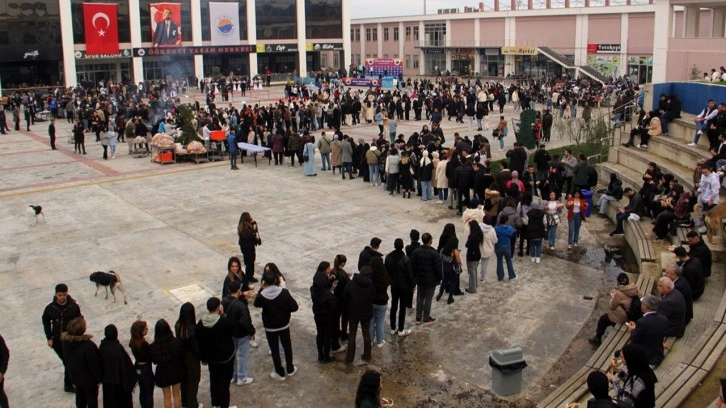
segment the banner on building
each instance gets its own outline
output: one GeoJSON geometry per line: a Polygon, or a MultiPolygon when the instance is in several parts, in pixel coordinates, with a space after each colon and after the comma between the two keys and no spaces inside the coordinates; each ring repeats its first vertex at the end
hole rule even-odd
{"type": "Polygon", "coordinates": [[[501,47],[501,55],[537,55],[538,51],[537,47],[527,47],[509,46],[501,47]]]}
{"type": "Polygon", "coordinates": [[[211,45],[215,46],[220,45],[239,45],[240,41],[239,20],[239,3],[223,3],[209,2],[210,29],[210,35],[211,45]]]}
{"type": "Polygon", "coordinates": [[[595,54],[602,53],[600,54],[609,53],[614,53],[618,54],[621,53],[621,44],[588,44],[587,49],[589,54],[595,54]]]}
{"type": "Polygon", "coordinates": [[[86,55],[119,54],[117,4],[97,3],[83,3],[85,40],[86,44],[86,55]]]}
{"type": "Polygon", "coordinates": [[[224,46],[191,46],[169,47],[143,48],[133,48],[133,57],[158,56],[183,56],[206,55],[227,54],[256,53],[257,46],[253,43],[248,45],[224,46]]]}
{"type": "Polygon", "coordinates": [[[297,43],[293,44],[257,44],[257,53],[276,53],[295,52],[299,52],[297,43]]]}
{"type": "Polygon", "coordinates": [[[366,76],[382,76],[386,77],[393,76],[400,76],[403,72],[403,65],[401,59],[385,58],[377,58],[375,59],[371,58],[365,60],[366,70],[366,76]]]}
{"type": "Polygon", "coordinates": [[[152,47],[171,47],[180,46],[182,42],[181,11],[181,3],[150,3],[150,14],[152,41],[152,47]]]}

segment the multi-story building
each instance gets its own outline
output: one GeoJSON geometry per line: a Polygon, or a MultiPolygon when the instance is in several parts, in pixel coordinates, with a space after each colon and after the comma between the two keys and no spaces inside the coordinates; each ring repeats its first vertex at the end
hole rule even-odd
{"type": "Polygon", "coordinates": [[[153,80],[171,77],[188,78],[231,73],[251,75],[269,70],[275,73],[306,75],[308,71],[348,66],[344,49],[349,48],[349,29],[350,0],[177,0],[173,1],[141,0],[118,1],[115,11],[88,16],[83,3],[108,4],[109,0],[0,0],[0,79],[5,88],[20,84],[59,84],[71,86],[83,80],[97,82],[101,80],[153,80]],[[152,36],[153,27],[162,19],[166,8],[179,12],[171,19],[178,27],[178,44],[155,47],[152,36]],[[87,31],[100,35],[118,34],[117,49],[111,54],[87,52],[87,31]],[[220,43],[215,35],[225,35],[235,33],[233,40],[220,43]],[[216,10],[236,10],[221,17],[216,10]],[[225,3],[222,9],[215,9],[214,3],[225,3]]]}
{"type": "Polygon", "coordinates": [[[724,36],[724,17],[725,3],[713,1],[705,3],[694,0],[680,0],[649,2],[602,0],[529,0],[525,2],[513,0],[505,4],[495,0],[493,10],[481,11],[484,7],[466,9],[463,13],[448,9],[438,14],[360,19],[352,19],[350,28],[351,56],[354,65],[365,65],[366,60],[385,57],[400,59],[404,67],[404,75],[422,75],[447,70],[453,73],[500,77],[517,74],[537,75],[544,73],[559,75],[566,73],[595,76],[602,74],[615,77],[626,75],[639,82],[662,81],[668,79],[689,79],[694,63],[702,70],[724,65],[726,58],[726,40],[724,36]]]}

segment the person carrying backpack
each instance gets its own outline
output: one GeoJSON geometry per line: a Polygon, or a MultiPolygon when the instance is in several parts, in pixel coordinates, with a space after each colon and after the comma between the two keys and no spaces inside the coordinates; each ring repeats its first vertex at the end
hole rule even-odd
{"type": "Polygon", "coordinates": [[[628,321],[635,321],[643,315],[640,309],[640,300],[637,285],[634,283],[629,283],[629,279],[627,273],[620,273],[617,278],[618,286],[611,290],[611,298],[609,304],[609,310],[599,318],[595,336],[588,339],[590,343],[599,346],[603,335],[608,326],[614,326],[617,324],[622,324],[628,321]],[[639,317],[634,309],[641,315],[639,317]]]}

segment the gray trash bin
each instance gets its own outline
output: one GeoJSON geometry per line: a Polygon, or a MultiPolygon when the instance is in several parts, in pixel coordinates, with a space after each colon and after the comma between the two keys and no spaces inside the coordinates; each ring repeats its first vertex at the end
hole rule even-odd
{"type": "Polygon", "coordinates": [[[516,394],[521,392],[522,384],[522,371],[527,365],[524,359],[522,350],[518,346],[513,348],[496,350],[492,352],[489,359],[489,363],[492,368],[492,388],[494,392],[501,396],[516,394]]]}

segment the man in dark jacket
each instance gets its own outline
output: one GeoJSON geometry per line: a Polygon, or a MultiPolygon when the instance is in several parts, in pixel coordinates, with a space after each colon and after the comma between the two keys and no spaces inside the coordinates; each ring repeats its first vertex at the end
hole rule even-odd
{"type": "Polygon", "coordinates": [[[523,174],[526,166],[527,158],[527,153],[522,145],[517,142],[513,143],[513,149],[507,151],[506,156],[510,159],[509,164],[509,169],[512,171],[518,171],[519,174],[523,174]]]}
{"type": "Polygon", "coordinates": [[[42,322],[48,346],[54,350],[63,363],[64,367],[64,391],[71,393],[76,391],[70,379],[63,352],[61,341],[61,333],[66,331],[68,322],[77,317],[81,316],[80,307],[72,297],[68,293],[68,286],[62,283],[55,286],[55,295],[53,300],[45,309],[42,316],[42,322]]]}
{"type": "Polygon", "coordinates": [[[362,267],[370,265],[370,262],[373,257],[382,257],[383,255],[379,252],[379,248],[382,241],[379,237],[373,237],[370,242],[370,245],[364,248],[359,255],[358,266],[358,270],[361,271],[362,267]]]}
{"type": "Polygon", "coordinates": [[[424,233],[422,237],[423,245],[413,251],[410,261],[411,268],[417,287],[416,320],[417,324],[432,324],[436,319],[430,316],[431,306],[436,286],[439,285],[442,279],[442,260],[440,255],[432,246],[432,237],[430,233],[424,233]]]}
{"type": "Polygon", "coordinates": [[[682,269],[677,265],[673,264],[667,266],[665,270],[665,276],[672,280],[674,284],[674,288],[683,296],[685,303],[685,323],[687,326],[693,317],[693,295],[689,283],[682,276],[682,269]]]}
{"type": "Polygon", "coordinates": [[[355,275],[347,285],[343,294],[343,301],[348,310],[349,328],[349,337],[345,360],[345,364],[349,365],[353,363],[355,357],[356,347],[356,341],[358,326],[360,324],[362,332],[364,349],[362,359],[367,362],[371,360],[371,346],[370,323],[373,313],[373,302],[375,295],[375,289],[371,278],[372,270],[370,266],[366,265],[361,268],[359,273],[355,275]]]}
{"type": "Polygon", "coordinates": [[[253,382],[253,378],[248,376],[248,372],[250,345],[250,336],[255,335],[255,330],[253,326],[246,301],[242,295],[242,282],[235,280],[230,283],[230,294],[224,297],[221,302],[225,317],[235,325],[236,330],[233,336],[235,344],[236,355],[234,369],[232,379],[238,386],[247,385],[253,382]]]}
{"type": "Polygon", "coordinates": [[[694,301],[701,297],[705,288],[705,280],[702,265],[699,259],[695,258],[691,258],[683,247],[675,248],[674,253],[682,269],[682,276],[687,280],[692,291],[694,301]]]}
{"type": "Polygon", "coordinates": [[[591,173],[592,168],[588,162],[587,158],[584,154],[580,153],[579,156],[579,160],[574,169],[573,186],[574,184],[573,191],[589,190],[590,188],[589,177],[591,173]]]}
{"type": "Polygon", "coordinates": [[[391,288],[391,298],[390,325],[391,331],[401,337],[407,336],[411,333],[411,329],[404,329],[405,323],[406,308],[412,307],[412,299],[415,286],[409,258],[403,251],[404,244],[402,239],[398,238],[394,242],[394,250],[386,256],[384,264],[390,278],[391,288]],[[397,312],[398,314],[398,326],[396,323],[397,312]]]}
{"type": "Polygon", "coordinates": [[[662,300],[658,308],[658,313],[665,316],[668,320],[668,325],[665,334],[666,337],[674,337],[678,338],[682,337],[685,331],[685,326],[686,306],[684,296],[677,290],[675,290],[673,281],[667,277],[660,277],[658,284],[658,290],[662,297],[662,300]]]}
{"type": "Polygon", "coordinates": [[[213,297],[208,299],[207,306],[208,314],[201,318],[197,324],[196,331],[202,361],[208,365],[210,386],[211,405],[226,408],[236,408],[236,406],[230,406],[230,397],[229,388],[234,368],[235,347],[233,336],[237,330],[233,322],[223,316],[223,309],[219,298],[213,297]]]}
{"type": "Polygon", "coordinates": [[[639,217],[643,209],[643,203],[642,196],[629,187],[624,190],[624,195],[629,198],[629,204],[618,212],[616,216],[616,229],[609,234],[611,236],[624,236],[623,224],[625,220],[629,218],[631,214],[635,214],[639,217]]]}
{"type": "Polygon", "coordinates": [[[546,179],[548,174],[549,168],[549,162],[551,161],[551,157],[547,151],[545,144],[540,144],[539,149],[535,152],[534,157],[534,161],[536,166],[537,174],[537,179],[542,180],[546,179]]]}
{"type": "Polygon", "coordinates": [[[642,346],[648,353],[648,360],[651,365],[657,365],[664,359],[664,353],[663,342],[668,325],[668,321],[666,317],[656,312],[658,308],[658,299],[652,295],[647,295],[642,298],[641,309],[644,315],[636,322],[629,322],[627,328],[631,332],[630,343],[642,346]]]}
{"type": "Polygon", "coordinates": [[[703,271],[703,277],[711,277],[712,261],[712,255],[709,247],[706,245],[701,236],[697,231],[689,231],[687,237],[689,248],[688,255],[692,258],[696,258],[700,260],[703,271]]]}
{"type": "Polygon", "coordinates": [[[406,245],[405,250],[406,255],[410,258],[412,255],[413,251],[419,247],[421,245],[419,241],[420,235],[419,231],[415,229],[410,230],[410,235],[411,243],[408,245],[406,245]]]}
{"type": "Polygon", "coordinates": [[[454,174],[454,180],[457,190],[457,215],[462,215],[462,206],[464,205],[468,206],[470,199],[470,190],[473,186],[473,181],[474,171],[472,167],[472,159],[467,159],[465,163],[457,167],[454,174]]]}

